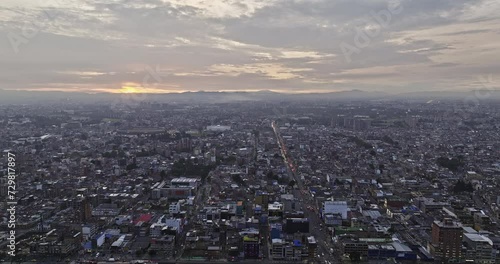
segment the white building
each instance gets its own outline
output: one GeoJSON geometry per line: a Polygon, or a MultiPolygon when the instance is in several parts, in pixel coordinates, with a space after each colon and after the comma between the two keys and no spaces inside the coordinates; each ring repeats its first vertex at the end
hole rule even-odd
{"type": "Polygon", "coordinates": [[[124,245],[125,237],[127,236],[123,235],[121,236],[117,239],[117,240],[112,243],[111,247],[114,248],[118,248],[122,247],[123,243],[124,245]]]}
{"type": "Polygon", "coordinates": [[[120,215],[115,218],[115,222],[117,225],[121,225],[125,224],[133,222],[132,221],[132,219],[130,215],[120,215]]]}
{"type": "Polygon", "coordinates": [[[169,206],[169,212],[171,215],[174,214],[178,214],[180,211],[180,202],[174,202],[176,203],[171,203],[169,206]]]}
{"type": "Polygon", "coordinates": [[[82,235],[84,240],[87,240],[94,236],[97,232],[97,226],[92,224],[90,224],[82,226],[82,235]]]}
{"type": "Polygon", "coordinates": [[[192,187],[197,188],[201,181],[199,180],[201,179],[193,178],[179,177],[181,178],[175,178],[171,180],[171,186],[180,187],[192,187]]]}
{"type": "Polygon", "coordinates": [[[492,240],[485,236],[479,234],[473,233],[465,233],[463,239],[464,243],[467,247],[466,254],[466,261],[471,261],[475,263],[491,264],[495,264],[496,253],[496,249],[493,248],[493,244],[492,240]]]}
{"type": "Polygon", "coordinates": [[[150,229],[150,233],[151,237],[160,237],[161,235],[161,231],[166,228],[170,227],[174,228],[177,232],[178,233],[182,232],[182,228],[184,224],[184,223],[182,219],[168,218],[164,215],[159,218],[157,222],[151,225],[150,229]]]}
{"type": "Polygon", "coordinates": [[[206,129],[207,131],[222,132],[231,130],[231,127],[229,126],[214,125],[212,126],[207,126],[206,129]]]}
{"type": "Polygon", "coordinates": [[[347,219],[348,206],[346,201],[325,201],[323,204],[323,216],[327,215],[328,214],[340,214],[344,220],[347,219]]]}
{"type": "Polygon", "coordinates": [[[280,260],[284,259],[284,247],[285,245],[282,239],[280,239],[274,238],[276,239],[272,239],[272,259],[275,260],[280,260]]]}

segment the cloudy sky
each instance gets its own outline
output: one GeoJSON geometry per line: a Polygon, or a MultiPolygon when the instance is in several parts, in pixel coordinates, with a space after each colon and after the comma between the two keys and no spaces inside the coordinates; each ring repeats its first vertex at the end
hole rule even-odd
{"type": "Polygon", "coordinates": [[[188,0],[1,0],[0,8],[0,89],[132,92],[152,92],[266,90],[286,92],[324,92],[357,89],[369,91],[404,92],[438,90],[469,90],[482,88],[481,76],[489,76],[490,84],[498,87],[500,82],[500,1],[494,0],[188,0]]]}

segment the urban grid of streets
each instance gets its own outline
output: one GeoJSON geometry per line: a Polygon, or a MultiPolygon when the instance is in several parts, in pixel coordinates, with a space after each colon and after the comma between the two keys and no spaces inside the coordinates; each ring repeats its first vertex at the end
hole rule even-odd
{"type": "MultiPolygon", "coordinates": [[[[299,261],[311,263],[348,263],[353,254],[347,251],[342,241],[364,239],[388,247],[395,242],[408,255],[424,253],[431,238],[432,223],[451,216],[465,226],[490,232],[480,239],[496,241],[499,187],[493,176],[498,172],[498,126],[499,114],[498,103],[487,104],[470,112],[455,114],[456,102],[396,102],[296,103],[281,115],[274,114],[272,103],[243,103],[236,105],[192,105],[145,104],[125,109],[102,106],[69,105],[39,106],[35,112],[28,107],[6,110],[2,120],[10,130],[3,131],[2,148],[16,154],[17,191],[16,220],[17,261],[80,262],[149,260],[154,262],[177,263],[218,262],[237,261],[251,263],[256,261],[244,257],[239,233],[249,228],[244,225],[213,229],[206,224],[207,209],[216,214],[243,201],[243,212],[231,219],[232,225],[238,221],[256,227],[259,239],[259,263],[287,263],[291,260],[273,258],[270,224],[255,217],[258,207],[257,192],[271,193],[269,199],[281,206],[290,194],[310,226],[307,236],[315,237],[318,245],[315,254],[299,261]],[[160,255],[151,248],[158,235],[152,232],[141,234],[127,225],[132,224],[147,230],[163,216],[171,220],[183,219],[182,231],[175,236],[172,252],[161,251],[160,255]],[[197,181],[199,185],[190,206],[186,200],[189,196],[174,198],[160,195],[171,187],[168,182],[184,177],[197,181]],[[323,216],[324,203],[333,198],[344,203],[349,215],[338,224],[327,224],[323,216]],[[193,232],[220,248],[218,255],[210,257],[203,252],[206,242],[193,243],[193,232]],[[83,243],[95,243],[93,236],[102,232],[110,232],[103,245],[82,250],[83,243]],[[128,249],[118,250],[111,246],[121,235],[129,235],[128,249]],[[69,252],[64,254],[41,252],[48,243],[58,250],[63,245],[68,245],[69,252]],[[96,226],[96,234],[75,240],[68,235],[80,236],[83,228],[96,226]],[[118,206],[114,216],[98,215],[109,206],[118,206]],[[116,223],[115,217],[129,217],[130,224],[116,223]],[[161,182],[167,183],[164,191],[154,188],[161,182]],[[53,230],[58,236],[48,237],[53,230]],[[357,228],[351,228],[356,219],[357,228]],[[179,211],[169,212],[171,207],[179,211]]],[[[395,261],[378,258],[369,262],[395,261]]],[[[2,240],[0,244],[5,248],[8,241],[2,240]]],[[[8,185],[3,180],[2,191],[8,185]]]]}

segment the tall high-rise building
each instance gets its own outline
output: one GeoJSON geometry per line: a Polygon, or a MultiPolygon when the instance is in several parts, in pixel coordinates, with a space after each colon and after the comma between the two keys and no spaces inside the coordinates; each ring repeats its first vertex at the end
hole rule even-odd
{"type": "Polygon", "coordinates": [[[371,120],[368,116],[364,116],[356,115],[353,120],[353,125],[352,129],[356,131],[363,131],[368,130],[371,126],[371,120]]]}
{"type": "Polygon", "coordinates": [[[259,257],[260,248],[259,244],[259,239],[258,234],[250,234],[243,237],[243,245],[244,257],[247,259],[255,259],[259,257]]]}
{"type": "Polygon", "coordinates": [[[434,221],[432,225],[432,237],[431,242],[429,245],[429,249],[431,253],[436,259],[442,263],[455,262],[459,262],[462,257],[461,253],[463,236],[463,231],[462,224],[453,220],[449,218],[447,218],[442,221],[434,221]]]}
{"type": "Polygon", "coordinates": [[[92,212],[89,199],[86,197],[80,197],[78,201],[77,200],[78,207],[77,205],[78,218],[82,223],[86,223],[90,221],[92,217],[92,212]]]}
{"type": "Polygon", "coordinates": [[[191,151],[192,147],[192,142],[191,138],[187,137],[183,137],[185,138],[181,138],[177,143],[177,149],[180,151],[191,151]]]}
{"type": "Polygon", "coordinates": [[[8,193],[8,181],[6,176],[2,177],[0,177],[0,196],[2,197],[6,197],[8,193]]]}

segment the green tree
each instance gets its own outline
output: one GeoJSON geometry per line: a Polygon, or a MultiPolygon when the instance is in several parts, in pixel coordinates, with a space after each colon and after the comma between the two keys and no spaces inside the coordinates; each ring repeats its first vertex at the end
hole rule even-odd
{"type": "Polygon", "coordinates": [[[471,183],[470,182],[466,183],[462,180],[458,180],[456,184],[454,186],[452,190],[455,193],[469,192],[473,192],[473,187],[471,183]]]}
{"type": "Polygon", "coordinates": [[[457,158],[439,157],[436,161],[437,164],[442,167],[447,168],[452,171],[458,171],[459,168],[464,166],[463,158],[459,157],[460,158],[457,158]]]}

